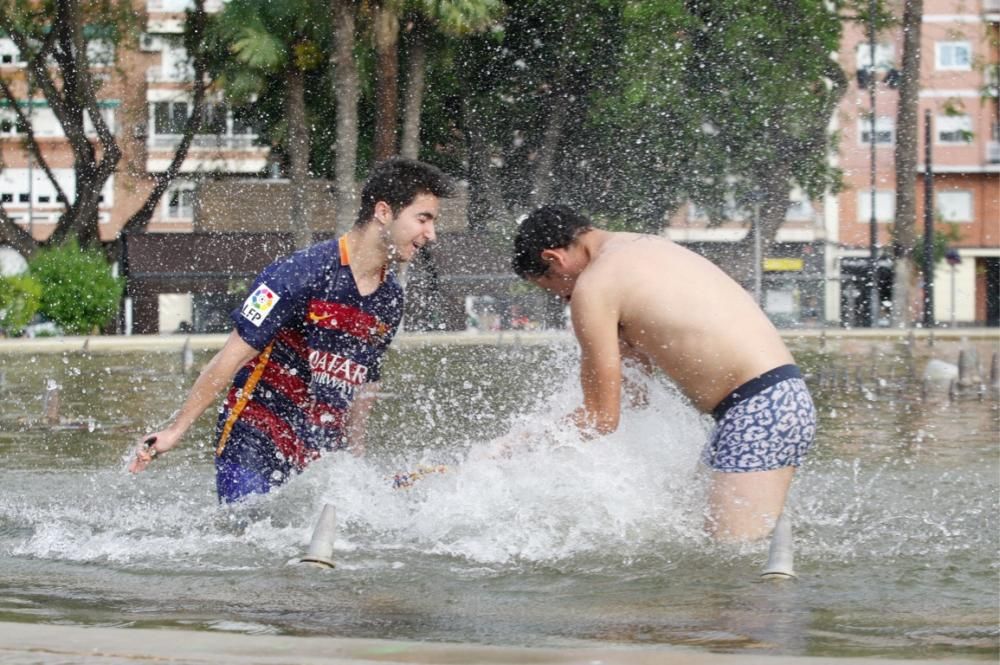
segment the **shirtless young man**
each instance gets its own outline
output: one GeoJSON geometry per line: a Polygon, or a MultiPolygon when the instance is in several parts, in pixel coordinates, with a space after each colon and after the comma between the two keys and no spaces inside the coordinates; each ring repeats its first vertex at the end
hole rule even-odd
{"type": "Polygon", "coordinates": [[[213,403],[220,390],[229,385],[216,425],[216,485],[220,502],[237,502],[252,494],[263,494],[282,484],[327,451],[349,448],[357,454],[363,451],[365,425],[379,381],[382,358],[398,328],[403,313],[403,291],[391,269],[395,263],[409,261],[424,244],[434,241],[440,198],[453,195],[452,181],[435,167],[418,161],[396,158],[377,165],[361,191],[361,204],[355,226],[338,240],[323,242],[274,262],[257,277],[245,302],[231,314],[234,328],[225,344],[202,371],[171,426],[145,437],[128,469],[134,473],[143,471],[155,457],[173,449],[197,418],[213,403]]]}
{"type": "Polygon", "coordinates": [[[665,238],[632,233],[609,232],[592,227],[589,221],[565,206],[544,206],[524,219],[515,238],[512,265],[518,275],[570,302],[573,328],[581,349],[581,383],[585,403],[570,416],[585,435],[606,434],[618,429],[620,413],[623,356],[635,357],[648,367],[657,366],[673,380],[700,411],[713,414],[717,424],[702,458],[713,469],[707,529],[721,540],[746,540],[768,536],[782,511],[793,473],[815,437],[815,412],[811,397],[790,354],[773,325],[744,289],[709,261],[665,238]]]}

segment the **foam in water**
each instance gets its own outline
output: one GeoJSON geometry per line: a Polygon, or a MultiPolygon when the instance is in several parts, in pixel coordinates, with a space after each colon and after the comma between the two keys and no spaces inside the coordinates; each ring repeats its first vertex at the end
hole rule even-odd
{"type": "Polygon", "coordinates": [[[584,442],[571,427],[557,425],[580,400],[579,388],[564,391],[512,422],[510,434],[497,441],[456,441],[426,449],[418,441],[400,442],[405,452],[390,459],[357,458],[348,454],[327,455],[284,488],[234,508],[221,508],[215,503],[210,469],[177,464],[136,478],[116,469],[53,479],[60,491],[4,503],[6,518],[32,527],[32,535],[14,545],[12,554],[77,561],[107,561],[140,565],[166,560],[179,567],[238,568],[260,564],[262,558],[295,556],[309,540],[313,523],[326,502],[338,509],[337,551],[407,551],[460,558],[479,563],[550,562],[613,550],[622,558],[635,555],[658,543],[702,541],[703,485],[696,470],[708,423],[666,382],[647,381],[648,407],[625,414],[620,430],[607,437],[584,442]],[[392,475],[424,464],[447,464],[447,472],[425,476],[408,489],[393,489],[392,475]]]}

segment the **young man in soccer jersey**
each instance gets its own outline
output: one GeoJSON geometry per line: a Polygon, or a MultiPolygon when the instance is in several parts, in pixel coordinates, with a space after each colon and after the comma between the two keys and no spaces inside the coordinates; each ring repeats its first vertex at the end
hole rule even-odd
{"type": "Polygon", "coordinates": [[[170,451],[225,386],[230,386],[219,416],[216,432],[216,478],[219,501],[234,502],[251,494],[268,493],[328,450],[350,449],[357,454],[363,453],[365,424],[379,380],[382,357],[399,326],[403,309],[403,291],[391,269],[394,263],[409,261],[424,245],[435,240],[435,224],[439,215],[439,198],[453,196],[451,181],[435,167],[413,160],[394,158],[377,166],[363,187],[356,225],[340,239],[321,243],[274,262],[257,277],[244,304],[232,313],[234,328],[225,344],[200,373],[179,413],[168,428],[145,437],[128,469],[140,473],[158,455],[170,451]]]}
{"type": "Polygon", "coordinates": [[[815,432],[815,409],[800,373],[777,331],[746,291],[709,261],[663,237],[596,230],[589,221],[565,206],[546,206],[535,211],[521,223],[514,242],[513,269],[522,277],[570,302],[573,328],[580,344],[583,403],[569,418],[587,436],[610,433],[618,427],[622,386],[621,358],[631,356],[648,368],[659,367],[690,399],[695,407],[714,416],[717,424],[703,455],[712,472],[708,528],[718,539],[752,539],[768,535],[782,511],[794,470],[812,443],[815,432]]]}

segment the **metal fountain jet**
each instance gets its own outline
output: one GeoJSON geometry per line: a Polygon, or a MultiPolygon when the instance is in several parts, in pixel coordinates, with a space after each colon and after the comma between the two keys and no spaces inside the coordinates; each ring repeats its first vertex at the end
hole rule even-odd
{"type": "Polygon", "coordinates": [[[793,541],[791,527],[791,520],[787,511],[784,511],[777,521],[773,530],[767,563],[761,574],[761,579],[796,579],[797,576],[794,571],[794,562],[793,541]]]}
{"type": "Polygon", "coordinates": [[[335,564],[332,558],[336,525],[336,515],[334,507],[330,504],[325,504],[315,528],[307,552],[303,557],[290,560],[288,565],[303,564],[321,568],[334,568],[335,564]]]}

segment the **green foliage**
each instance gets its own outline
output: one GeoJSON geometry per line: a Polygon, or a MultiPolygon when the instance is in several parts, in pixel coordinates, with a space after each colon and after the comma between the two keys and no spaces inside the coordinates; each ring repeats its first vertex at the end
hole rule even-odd
{"type": "Polygon", "coordinates": [[[74,240],[63,245],[38,252],[29,263],[29,272],[43,287],[40,312],[71,334],[88,334],[111,321],[117,313],[123,290],[123,280],[112,276],[111,270],[101,253],[93,249],[81,249],[74,240]]]}
{"type": "MultiPolygon", "coordinates": [[[[937,265],[943,260],[947,251],[953,244],[961,239],[961,233],[955,224],[949,224],[943,232],[940,228],[935,228],[933,235],[932,249],[934,264],[937,265]]],[[[914,264],[917,270],[923,275],[924,269],[924,246],[922,238],[918,238],[914,244],[912,254],[914,264]]]]}
{"type": "Polygon", "coordinates": [[[35,315],[39,308],[42,294],[42,286],[35,279],[28,275],[19,275],[15,276],[0,277],[0,330],[11,336],[18,336],[30,322],[35,315]]]}

